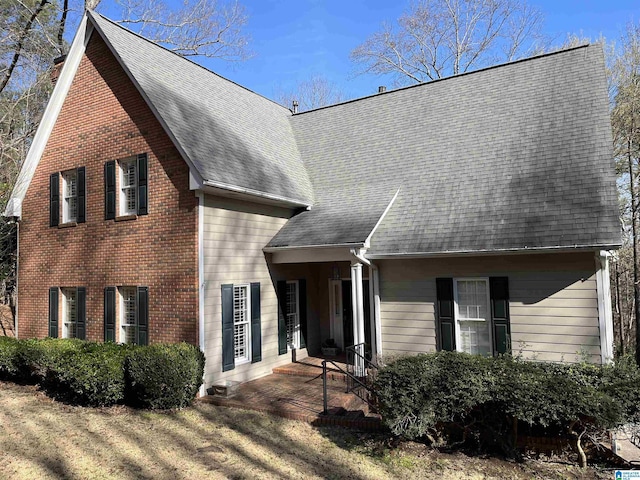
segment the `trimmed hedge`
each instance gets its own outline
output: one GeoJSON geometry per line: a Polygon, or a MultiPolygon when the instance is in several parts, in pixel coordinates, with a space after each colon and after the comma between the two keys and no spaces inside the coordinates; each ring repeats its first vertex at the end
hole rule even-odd
{"type": "Polygon", "coordinates": [[[130,346],[111,343],[104,344],[92,343],[86,343],[77,350],[68,350],[56,357],[48,369],[43,386],[51,396],[76,404],[95,406],[104,406],[122,403],[125,397],[125,357],[133,351],[130,346]]]}
{"type": "Polygon", "coordinates": [[[189,405],[197,393],[203,379],[205,359],[204,355],[197,347],[184,343],[179,344],[155,344],[148,347],[134,350],[126,359],[127,395],[128,401],[137,406],[154,409],[179,408],[189,405]]]}
{"type": "Polygon", "coordinates": [[[425,438],[440,444],[473,443],[481,448],[498,449],[507,453],[514,448],[517,423],[531,433],[553,436],[572,434],[586,430],[604,430],[624,423],[636,421],[640,418],[640,370],[631,359],[620,359],[615,365],[599,366],[587,364],[572,365],[529,362],[503,356],[489,358],[454,352],[440,352],[402,358],[379,370],[375,385],[380,410],[384,422],[394,434],[412,439],[425,438]]]}
{"type": "Polygon", "coordinates": [[[104,406],[124,403],[147,408],[180,408],[186,406],[194,399],[201,384],[204,370],[204,356],[197,347],[185,344],[138,346],[90,342],[74,339],[41,339],[17,340],[0,336],[0,377],[11,380],[32,382],[40,385],[48,395],[77,405],[104,406]]]}

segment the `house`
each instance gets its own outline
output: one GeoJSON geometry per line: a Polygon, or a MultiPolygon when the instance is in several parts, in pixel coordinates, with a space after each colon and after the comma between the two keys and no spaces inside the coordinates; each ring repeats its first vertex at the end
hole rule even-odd
{"type": "Polygon", "coordinates": [[[16,330],[20,338],[52,336],[141,343],[186,341],[199,345],[206,355],[205,385],[224,380],[246,381],[269,373],[275,367],[320,351],[321,343],[331,337],[341,347],[366,344],[376,357],[451,348],[485,355],[511,351],[537,360],[606,362],[612,355],[612,327],[607,252],[621,245],[603,56],[600,46],[583,46],[297,114],[174,54],[92,12],[87,12],[71,47],[5,213],[19,224],[19,299],[16,330]]]}

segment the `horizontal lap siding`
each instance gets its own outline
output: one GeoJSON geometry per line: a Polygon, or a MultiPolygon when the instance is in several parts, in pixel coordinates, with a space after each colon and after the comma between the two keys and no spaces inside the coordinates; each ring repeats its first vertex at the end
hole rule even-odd
{"type": "Polygon", "coordinates": [[[384,355],[389,357],[402,353],[430,352],[436,350],[435,278],[440,277],[474,277],[507,276],[509,280],[512,341],[513,353],[534,360],[575,362],[585,359],[595,362],[600,362],[600,347],[595,262],[592,253],[567,254],[443,259],[379,260],[381,287],[381,318],[384,355]]]}
{"type": "Polygon", "coordinates": [[[217,381],[225,380],[248,381],[270,373],[273,367],[291,362],[291,355],[278,355],[277,319],[277,297],[262,249],[287,221],[288,210],[205,195],[204,229],[204,273],[206,285],[204,302],[205,318],[205,353],[207,359],[204,384],[208,386],[217,381]],[[238,365],[232,370],[222,373],[222,334],[221,285],[246,283],[260,282],[261,305],[262,362],[238,365]]]}

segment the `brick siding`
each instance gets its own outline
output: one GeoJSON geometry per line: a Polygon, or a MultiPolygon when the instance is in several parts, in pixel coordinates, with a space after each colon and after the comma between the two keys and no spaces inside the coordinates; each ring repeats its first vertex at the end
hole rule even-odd
{"type": "MultiPolygon", "coordinates": [[[[48,291],[51,286],[66,287],[84,286],[87,290],[87,340],[104,340],[104,288],[108,286],[149,286],[149,339],[151,343],[184,341],[197,343],[198,292],[197,283],[197,198],[189,189],[188,167],[142,98],[102,39],[96,34],[91,39],[23,203],[20,233],[18,334],[20,338],[48,336],[48,291]],[[127,221],[104,220],[104,163],[147,152],[148,156],[149,213],[127,221]],[[49,227],[49,178],[51,174],[82,166],[86,167],[86,223],[65,228],[49,227]]],[[[62,318],[60,314],[59,336],[62,336],[62,318]]]]}

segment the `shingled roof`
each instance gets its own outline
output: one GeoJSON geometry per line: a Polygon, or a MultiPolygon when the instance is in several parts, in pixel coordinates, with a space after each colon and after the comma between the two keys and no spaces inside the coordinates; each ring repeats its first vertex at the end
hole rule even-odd
{"type": "MultiPolygon", "coordinates": [[[[90,11],[86,17],[108,45],[197,176],[206,185],[271,198],[311,208],[293,217],[266,246],[270,248],[363,244],[369,240],[371,256],[516,251],[579,248],[614,248],[621,244],[603,53],[600,46],[584,46],[502,65],[294,115],[290,111],[159,46],[90,11]]],[[[20,215],[20,206],[62,101],[51,101],[32,147],[5,215],[20,215]]],[[[81,51],[76,40],[71,52],[81,51]]]]}
{"type": "MultiPolygon", "coordinates": [[[[371,240],[370,254],[429,254],[592,247],[611,248],[621,244],[603,53],[600,46],[584,46],[370,97],[293,116],[290,120],[319,205],[332,202],[332,190],[353,191],[353,197],[331,211],[331,216],[344,217],[348,226],[352,205],[364,203],[356,188],[363,183],[385,183],[401,191],[371,240]]],[[[295,245],[279,233],[269,246],[295,245]]],[[[311,244],[315,238],[304,237],[311,244]]]]}
{"type": "Polygon", "coordinates": [[[178,148],[206,183],[270,195],[303,204],[310,204],[313,198],[311,185],[292,134],[290,122],[291,111],[143,38],[89,10],[88,15],[169,133],[178,148]]]}

